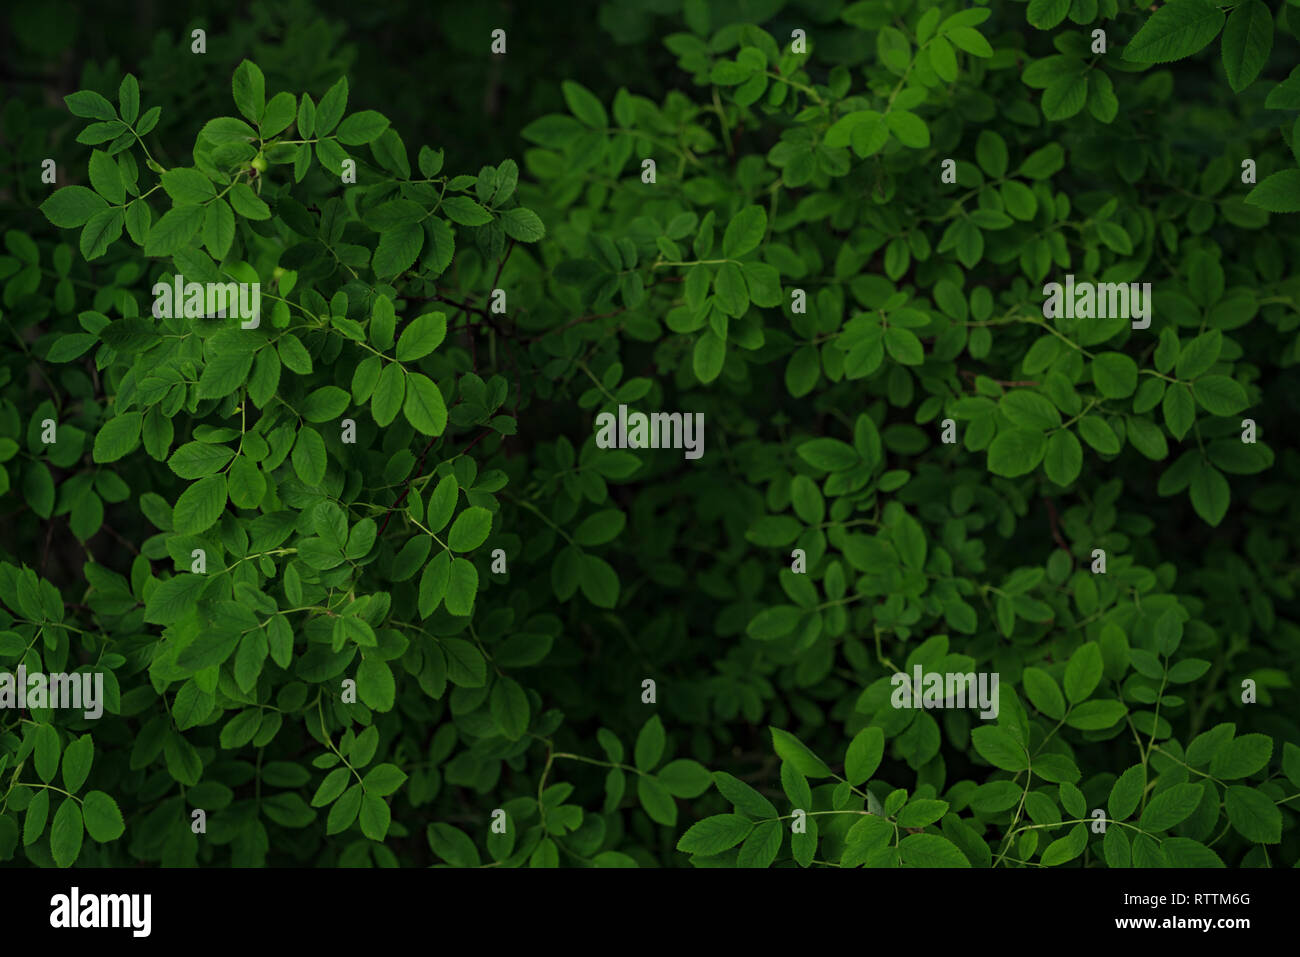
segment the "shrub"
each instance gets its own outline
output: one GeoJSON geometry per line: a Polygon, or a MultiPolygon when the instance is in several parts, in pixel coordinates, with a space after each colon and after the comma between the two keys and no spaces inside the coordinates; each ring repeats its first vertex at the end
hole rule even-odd
{"type": "MultiPolygon", "coordinates": [[[[0,666],[103,676],[104,715],[33,706],[0,714],[0,857],[36,863],[598,866],[1256,866],[1296,862],[1297,723],[1286,701],[1297,669],[1295,450],[1269,445],[1292,429],[1300,290],[1297,235],[1300,74],[1269,76],[1271,49],[1295,54],[1294,8],[1246,0],[1225,14],[1206,0],[1173,0],[1153,13],[1118,1],[686,3],[602,5],[595,49],[622,43],[680,80],[668,93],[638,87],[635,67],[539,93],[509,157],[474,158],[419,143],[375,106],[407,96],[396,73],[346,74],[338,24],[295,7],[284,26],[265,16],[177,72],[191,26],[160,34],[139,75],[92,66],[61,114],[12,100],[3,123],[23,178],[0,266],[9,351],[0,368],[0,487],[8,507],[0,577],[0,666]],[[611,448],[597,437],[621,409],[701,414],[700,450],[611,448]],[[987,702],[900,698],[917,673],[979,676],[987,702]],[[221,318],[182,283],[260,290],[261,313],[221,318]],[[53,154],[58,186],[31,187],[53,154]],[[1114,284],[1077,309],[1076,288],[1114,284]]],[[[483,27],[476,55],[544,70],[548,48],[503,19],[483,27]]]]}

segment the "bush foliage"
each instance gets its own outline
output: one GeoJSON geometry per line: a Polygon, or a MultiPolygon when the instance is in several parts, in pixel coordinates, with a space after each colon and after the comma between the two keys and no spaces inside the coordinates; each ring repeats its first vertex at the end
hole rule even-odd
{"type": "MultiPolygon", "coordinates": [[[[445,17],[448,38],[401,54],[489,84],[451,84],[445,125],[408,88],[409,60],[359,47],[423,14],[269,8],[224,31],[200,16],[84,62],[57,108],[18,81],[0,130],[9,162],[0,369],[0,670],[103,673],[105,715],[36,707],[0,711],[0,859],[33,864],[601,866],[1293,866],[1300,731],[1289,695],[1300,668],[1296,602],[1300,461],[1293,447],[1300,323],[1300,96],[1294,3],[1100,0],[866,0],[607,2],[580,28],[493,6],[445,17]],[[596,416],[620,408],[703,413],[705,454],[598,447],[596,416]],[[890,677],[915,670],[1000,675],[999,714],[895,707],[890,677]],[[1045,314],[1044,285],[1077,281],[1151,284],[1151,322],[1045,314]],[[260,282],[261,324],[154,312],[155,284],[260,282]]],[[[13,12],[13,64],[40,73],[62,49],[57,6],[13,12]]]]}

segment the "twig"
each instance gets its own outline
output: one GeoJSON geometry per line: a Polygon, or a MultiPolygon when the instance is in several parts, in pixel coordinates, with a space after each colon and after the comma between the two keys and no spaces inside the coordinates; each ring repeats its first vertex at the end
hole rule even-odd
{"type": "Polygon", "coordinates": [[[1058,519],[1059,517],[1053,501],[1045,495],[1042,500],[1047,505],[1052,536],[1059,547],[1069,553],[1069,548],[1062,536],[1059,529],[1058,519]]]}
{"type": "Polygon", "coordinates": [[[627,311],[626,307],[607,313],[580,317],[562,325],[545,331],[524,341],[529,343],[537,341],[548,335],[562,331],[582,323],[619,315],[627,311]]]}
{"type": "Polygon", "coordinates": [[[101,528],[112,536],[116,540],[130,550],[134,555],[140,555],[138,548],[122,536],[106,523],[102,523],[101,528]]]}
{"type": "MultiPolygon", "coordinates": [[[[1004,380],[992,379],[992,381],[1001,386],[1008,387],[1028,387],[1041,385],[1039,382],[1030,380],[1004,380]]],[[[959,369],[959,374],[967,377],[973,380],[982,374],[971,370],[959,369]]]]}
{"type": "MultiPolygon", "coordinates": [[[[402,505],[408,496],[414,479],[419,476],[426,456],[439,437],[434,436],[426,445],[420,455],[412,472],[412,476],[407,482],[401,494],[386,514],[377,534],[382,535],[395,511],[402,505]]],[[[464,455],[484,438],[493,433],[493,429],[489,428],[484,431],[456,455],[464,455]]]]}

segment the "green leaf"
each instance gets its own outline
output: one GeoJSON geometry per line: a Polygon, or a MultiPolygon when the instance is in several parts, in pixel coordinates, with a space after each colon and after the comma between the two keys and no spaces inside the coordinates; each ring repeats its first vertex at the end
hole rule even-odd
{"type": "Polygon", "coordinates": [[[660,762],[665,746],[665,734],[663,726],[658,716],[654,714],[642,727],[636,740],[634,751],[634,762],[637,769],[644,772],[651,771],[660,762]]]}
{"type": "Polygon", "coordinates": [[[1028,667],[1023,670],[1022,681],[1026,694],[1037,709],[1054,720],[1060,720],[1065,714],[1065,700],[1056,682],[1047,672],[1035,667],[1028,667]]]}
{"type": "Polygon", "coordinates": [[[995,178],[1000,178],[1005,174],[1008,163],[1008,153],[1005,140],[998,134],[990,130],[982,130],[976,141],[976,158],[981,169],[989,176],[995,178]]]}
{"type": "Polygon", "coordinates": [[[406,392],[406,376],[400,364],[392,363],[384,367],[371,398],[371,410],[376,424],[385,428],[393,421],[402,405],[406,392]]]}
{"type": "Polygon", "coordinates": [[[193,168],[177,167],[166,171],[161,176],[161,182],[164,189],[171,198],[176,206],[192,205],[205,203],[215,199],[216,193],[213,184],[202,172],[193,168]]]}
{"type": "Polygon", "coordinates": [[[992,473],[1006,477],[1017,477],[1033,471],[1045,455],[1047,443],[1046,436],[1040,432],[1019,428],[1012,428],[999,433],[990,445],[988,451],[988,468],[992,473]]]}
{"type": "Polygon", "coordinates": [[[1048,441],[1043,463],[1046,476],[1058,485],[1066,486],[1072,483],[1079,475],[1082,467],[1083,455],[1080,444],[1071,431],[1063,429],[1054,433],[1048,441]]]}
{"type": "Polygon", "coordinates": [[[606,111],[600,100],[586,88],[575,82],[566,80],[561,83],[561,90],[566,104],[575,117],[587,126],[596,129],[604,129],[609,125],[606,111]]]}
{"type": "Polygon", "coordinates": [[[907,365],[921,365],[924,361],[924,356],[922,344],[915,334],[904,328],[891,326],[884,332],[884,344],[889,355],[898,362],[907,365]]]}
{"type": "Polygon", "coordinates": [[[1201,802],[1203,791],[1202,785],[1198,783],[1186,783],[1172,786],[1157,794],[1149,801],[1139,821],[1139,827],[1150,832],[1167,830],[1180,823],[1192,814],[1201,802]]]}
{"type": "Polygon", "coordinates": [[[985,725],[974,729],[971,733],[971,739],[976,751],[993,766],[1009,771],[1021,771],[1029,766],[1028,756],[1023,746],[998,726],[985,725]]]}
{"type": "Polygon", "coordinates": [[[1193,507],[1199,516],[1210,525],[1217,527],[1226,514],[1230,501],[1230,486],[1221,472],[1203,461],[1196,465],[1191,481],[1190,496],[1193,507]]]}
{"type": "Polygon", "coordinates": [[[783,837],[782,825],[777,821],[763,821],[756,825],[742,845],[737,858],[736,866],[742,868],[769,868],[779,852],[783,837]]]}
{"type": "Polygon", "coordinates": [[[448,666],[448,677],[455,683],[464,687],[483,687],[486,683],[486,663],[482,655],[475,646],[466,641],[458,639],[444,639],[439,643],[445,653],[448,666]]]}
{"type": "Polygon", "coordinates": [[[266,106],[259,124],[259,131],[262,138],[267,139],[281,133],[295,120],[298,110],[297,101],[293,94],[283,91],[274,96],[266,106]]]}
{"type": "Polygon", "coordinates": [[[1022,163],[1018,170],[1018,174],[1036,180],[1048,178],[1064,166],[1064,150],[1058,143],[1051,143],[1030,154],[1022,163]]]}
{"type": "Polygon", "coordinates": [[[1182,345],[1176,363],[1176,377],[1185,380],[1195,379],[1209,370],[1218,359],[1222,349],[1223,336],[1220,330],[1212,329],[1182,345]]]}
{"type": "Polygon", "coordinates": [[[585,554],[581,557],[579,573],[579,582],[584,595],[596,606],[602,608],[614,608],[617,603],[620,587],[619,578],[613,567],[597,556],[585,554]]]}
{"type": "Polygon", "coordinates": [[[930,134],[929,129],[923,120],[915,114],[906,110],[893,110],[884,116],[889,129],[898,140],[905,146],[919,149],[928,147],[930,143],[930,134]]]}
{"type": "Polygon", "coordinates": [[[1240,92],[1251,84],[1267,61],[1272,48],[1273,36],[1273,15],[1267,4],[1260,0],[1244,0],[1229,15],[1223,31],[1221,46],[1223,62],[1229,83],[1234,92],[1240,92]]]}
{"type": "Polygon", "coordinates": [[[1074,116],[1082,110],[1087,100],[1089,82],[1087,75],[1070,73],[1055,79],[1044,89],[1041,102],[1043,113],[1048,120],[1059,122],[1074,116]]]}
{"type": "Polygon", "coordinates": [[[425,230],[419,225],[413,223],[391,229],[382,232],[371,263],[373,269],[377,276],[390,277],[398,275],[411,267],[419,256],[425,242],[425,230]]]}
{"type": "Polygon", "coordinates": [[[1210,375],[1197,380],[1192,387],[1194,396],[1199,404],[1213,415],[1229,416],[1234,415],[1246,408],[1248,401],[1244,388],[1235,380],[1223,375],[1210,375]]]}
{"type": "Polygon", "coordinates": [[[1144,24],[1124,51],[1124,60],[1142,63],[1163,63],[1178,60],[1192,55],[1210,43],[1223,27],[1225,18],[1219,7],[1209,0],[1171,0],[1157,9],[1144,24]]]}
{"type": "Polygon", "coordinates": [[[1108,812],[1111,819],[1119,821],[1127,819],[1138,806],[1145,788],[1145,767],[1139,764],[1129,768],[1119,776],[1112,787],[1108,800],[1108,812]]]}
{"type": "Polygon", "coordinates": [[[718,377],[725,362],[726,344],[712,329],[708,329],[696,341],[692,362],[694,374],[703,383],[708,384],[718,377]]]}
{"type": "Polygon", "coordinates": [[[767,226],[767,214],[765,209],[758,205],[751,205],[744,208],[731,219],[724,234],[723,243],[723,255],[730,259],[738,258],[758,247],[764,237],[767,226]]]}
{"type": "MultiPolygon", "coordinates": [[[[349,768],[344,767],[333,770],[326,776],[317,789],[310,803],[312,807],[322,807],[331,803],[341,795],[351,780],[353,774],[349,768]]],[[[368,789],[370,785],[370,777],[375,769],[366,775],[363,783],[368,789]]],[[[393,767],[390,765],[381,765],[378,767],[393,767]]]]}
{"type": "Polygon", "coordinates": [[[482,861],[472,840],[460,830],[450,825],[440,822],[436,822],[428,826],[427,835],[432,850],[445,861],[455,867],[478,867],[482,861]]]}
{"type": "Polygon", "coordinates": [[[911,44],[902,32],[891,26],[882,26],[877,35],[877,54],[882,64],[898,75],[906,73],[912,57],[911,44]]]}
{"type": "Polygon", "coordinates": [[[1077,424],[1079,433],[1094,449],[1104,454],[1117,454],[1121,448],[1119,440],[1115,435],[1112,429],[1098,416],[1084,416],[1077,424]]]}
{"type": "Polygon", "coordinates": [[[1290,742],[1284,742],[1282,765],[1284,773],[1291,784],[1300,787],[1300,748],[1290,742]]]}
{"type": "Polygon", "coordinates": [[[24,846],[29,846],[37,841],[43,833],[49,817],[50,796],[55,792],[45,789],[40,789],[28,804],[23,824],[22,839],[24,846]]]}
{"type": "Polygon", "coordinates": [[[73,228],[85,225],[95,213],[107,209],[108,204],[105,199],[92,190],[82,186],[67,186],[56,191],[39,207],[51,223],[61,228],[73,228]]]}
{"type": "MultiPolygon", "coordinates": [[[[1275,213],[1300,212],[1300,169],[1287,169],[1271,175],[1253,188],[1244,201],[1253,206],[1275,213]]],[[[75,188],[69,187],[59,192],[75,188]]],[[[55,221],[48,211],[51,221],[55,221]]]]}
{"type": "Polygon", "coordinates": [[[492,513],[486,508],[475,506],[464,510],[452,525],[447,538],[448,547],[455,552],[468,552],[482,544],[490,533],[492,522],[492,513]]]}
{"type": "Polygon", "coordinates": [[[1119,108],[1119,101],[1114,91],[1113,83],[1108,74],[1099,70],[1091,73],[1089,77],[1088,92],[1088,108],[1090,113],[1101,122],[1109,124],[1114,121],[1118,114],[1119,108]]]}
{"type": "Polygon", "coordinates": [[[657,779],[649,775],[638,776],[637,787],[638,799],[649,817],[658,824],[671,827],[676,825],[677,809],[671,794],[657,779]]]}
{"type": "Polygon", "coordinates": [[[319,423],[336,419],[347,409],[351,401],[349,394],[336,386],[324,386],[309,393],[303,401],[299,410],[304,419],[310,422],[319,423]]]}
{"type": "Polygon", "coordinates": [[[169,256],[186,246],[202,227],[206,215],[201,205],[175,206],[152,224],[145,242],[145,255],[152,257],[164,257],[169,256]]]}
{"type": "Polygon", "coordinates": [[[969,26],[962,25],[949,28],[946,32],[947,38],[956,46],[965,52],[981,58],[991,58],[995,52],[984,36],[969,26]]]}
{"type": "Polygon", "coordinates": [[[357,783],[350,786],[333,805],[329,812],[326,823],[326,834],[331,835],[347,830],[355,821],[360,810],[364,794],[361,784],[357,783]]]}
{"type": "Polygon", "coordinates": [[[774,727],[769,727],[776,752],[781,759],[789,762],[808,778],[830,777],[832,773],[825,763],[792,734],[774,727]]]}
{"type": "Polygon", "coordinates": [[[1167,387],[1162,403],[1162,411],[1166,426],[1175,439],[1182,440],[1195,422],[1195,407],[1190,388],[1180,383],[1167,387]]]}
{"type": "Polygon", "coordinates": [[[465,558],[456,558],[452,561],[444,604],[447,610],[451,615],[467,616],[472,609],[477,592],[478,582],[478,573],[476,567],[465,558]]]}
{"type": "Polygon", "coordinates": [[[93,790],[87,793],[82,804],[85,831],[95,842],[104,843],[118,839],[125,831],[122,815],[114,799],[102,791],[93,790]]]}
{"type": "Polygon", "coordinates": [[[235,221],[232,209],[224,200],[218,200],[209,204],[206,208],[202,230],[203,242],[214,259],[219,261],[225,258],[233,242],[235,231],[235,221]]]}
{"type": "Polygon", "coordinates": [[[738,844],[745,839],[754,828],[753,822],[746,818],[735,814],[717,814],[699,821],[686,831],[677,842],[676,849],[684,853],[705,856],[719,854],[738,844]]]}
{"type": "Polygon", "coordinates": [[[1282,814],[1271,798],[1260,791],[1243,785],[1233,785],[1226,789],[1224,801],[1226,812],[1232,827],[1248,840],[1256,843],[1275,844],[1281,842],[1282,814]]]}
{"type": "Polygon", "coordinates": [[[341,76],[322,98],[315,112],[315,136],[324,137],[333,131],[346,110],[349,91],[347,76],[341,76]]]}
{"type": "MultiPolygon", "coordinates": [[[[443,434],[447,423],[447,410],[441,392],[435,384],[422,374],[414,373],[407,377],[403,412],[408,422],[418,431],[425,435],[436,436],[443,434]]],[[[381,376],[381,388],[384,383],[381,376]]]]}
{"type": "Polygon", "coordinates": [[[74,795],[85,781],[91,769],[94,753],[93,741],[88,734],[84,734],[70,743],[64,751],[62,759],[62,770],[65,790],[74,795]]]}
{"type": "Polygon", "coordinates": [[[121,117],[126,123],[134,123],[139,114],[139,88],[137,79],[131,74],[126,74],[119,86],[119,109],[121,117]]]}
{"type": "Polygon", "coordinates": [[[947,813],[949,806],[948,802],[934,799],[912,798],[909,802],[897,816],[897,822],[901,827],[910,828],[924,827],[939,820],[947,813]]]}
{"type": "Polygon", "coordinates": [[[449,582],[452,563],[450,552],[443,550],[425,568],[419,583],[419,610],[421,617],[428,618],[444,600],[449,582]]]}
{"type": "Polygon", "coordinates": [[[1070,0],[1030,0],[1026,15],[1027,21],[1036,28],[1042,30],[1050,29],[1060,24],[1064,19],[1070,8],[1070,0]]]}
{"type": "Polygon", "coordinates": [[[573,532],[572,537],[577,544],[590,547],[607,543],[617,537],[626,524],[626,515],[618,509],[607,509],[593,514],[584,519],[573,532]]]}
{"type": "Polygon", "coordinates": [[[1124,398],[1132,394],[1137,386],[1138,369],[1135,361],[1127,355],[1116,352],[1106,352],[1095,355],[1092,364],[1092,379],[1098,390],[1105,398],[1115,399],[1124,398]]]}
{"type": "Polygon", "coordinates": [[[181,574],[168,579],[157,586],[149,594],[144,613],[144,621],[165,625],[172,624],[181,618],[196,602],[207,584],[207,579],[203,576],[188,574],[181,574]]]}
{"type": "Polygon", "coordinates": [[[387,835],[391,820],[391,813],[386,802],[378,794],[366,793],[363,797],[358,820],[363,835],[374,841],[382,841],[387,835]]]}
{"type": "Polygon", "coordinates": [[[852,785],[857,786],[868,780],[878,767],[883,756],[884,736],[882,729],[878,727],[867,727],[855,735],[848,747],[845,760],[845,777],[852,785]]]}
{"type": "Polygon", "coordinates": [[[239,64],[233,75],[232,86],[234,100],[241,113],[253,123],[260,121],[265,108],[265,83],[263,73],[257,65],[246,59],[239,64]]]}
{"type": "Polygon", "coordinates": [[[402,333],[397,344],[397,358],[404,362],[422,358],[435,350],[442,342],[446,335],[446,315],[441,312],[432,312],[420,316],[410,323],[402,333]]]}
{"type": "Polygon", "coordinates": [[[223,354],[215,356],[208,361],[200,377],[197,393],[199,398],[220,398],[236,392],[247,380],[253,359],[251,355],[243,354],[223,354]]]}
{"type": "MultiPolygon", "coordinates": [[[[407,775],[392,763],[384,763],[371,768],[365,775],[362,782],[367,792],[382,796],[386,796],[395,792],[407,779],[407,775]]],[[[343,771],[347,774],[346,769],[338,769],[343,771]]]]}
{"type": "Polygon", "coordinates": [[[1099,237],[1108,248],[1124,256],[1131,255],[1133,248],[1132,241],[1127,231],[1117,223],[1109,221],[1104,221],[1096,224],[1099,237]]]}
{"type": "Polygon", "coordinates": [[[1100,649],[1096,642],[1087,642],[1079,647],[1071,656],[1066,669],[1064,683],[1066,697],[1073,704],[1085,700],[1096,688],[1102,677],[1103,661],[1100,649]]]}
{"type": "Polygon", "coordinates": [[[348,116],[339,126],[336,134],[339,141],[344,144],[354,146],[370,143],[379,138],[389,127],[389,119],[374,110],[363,110],[348,116]]]}
{"type": "Polygon", "coordinates": [[[831,472],[838,472],[849,468],[860,463],[860,457],[853,447],[839,440],[827,438],[818,438],[802,443],[796,450],[801,458],[816,468],[831,472]]]}
{"type": "Polygon", "coordinates": [[[907,867],[928,868],[969,868],[971,865],[969,860],[953,842],[944,837],[933,834],[913,834],[902,839],[898,846],[902,861],[907,867]]]}
{"type": "Polygon", "coordinates": [[[362,702],[373,711],[384,712],[392,710],[395,700],[396,689],[393,674],[387,663],[377,657],[368,657],[363,659],[357,671],[357,693],[362,702]]]}
{"type": "Polygon", "coordinates": [[[324,440],[316,430],[310,427],[303,427],[299,431],[291,456],[294,471],[303,482],[310,486],[319,486],[324,480],[328,462],[324,440]]]}
{"type": "Polygon", "coordinates": [[[956,80],[958,73],[958,64],[951,44],[943,36],[936,36],[930,39],[927,49],[929,53],[931,65],[938,76],[946,83],[951,83],[956,80]]]}
{"type": "Polygon", "coordinates": [[[69,867],[80,854],[85,832],[82,811],[79,803],[74,797],[68,797],[63,800],[55,814],[50,833],[50,851],[56,865],[60,867],[69,867]]]}
{"type": "Polygon", "coordinates": [[[1124,704],[1116,700],[1089,700],[1074,706],[1067,717],[1067,725],[1082,730],[1102,730],[1112,727],[1128,713],[1124,704]]]}
{"type": "Polygon", "coordinates": [[[252,220],[265,220],[271,218],[271,213],[267,204],[255,194],[251,187],[242,182],[235,184],[228,195],[235,213],[252,220]]]}
{"type": "Polygon", "coordinates": [[[776,818],[778,814],[776,807],[756,789],[725,772],[718,771],[713,773],[713,780],[719,791],[740,813],[758,820],[776,818]]]}
{"type": "Polygon", "coordinates": [[[1256,773],[1266,767],[1272,755],[1273,749],[1273,739],[1265,734],[1252,733],[1237,737],[1216,751],[1210,765],[1210,772],[1212,776],[1221,780],[1230,780],[1244,778],[1256,773]]]}
{"type": "Polygon", "coordinates": [[[461,225],[472,226],[484,225],[492,221],[492,216],[486,209],[470,198],[462,196],[452,196],[444,199],[440,207],[440,211],[453,222],[461,225]]]}
{"type": "Polygon", "coordinates": [[[824,144],[829,148],[842,148],[849,145],[854,134],[859,127],[868,126],[872,131],[881,123],[883,115],[873,110],[860,110],[847,113],[830,126],[823,139],[824,144]]]}
{"type": "Polygon", "coordinates": [[[459,488],[456,479],[453,475],[446,475],[438,483],[430,495],[426,512],[426,522],[430,530],[435,534],[439,533],[451,519],[458,499],[459,488]]]}
{"type": "MultiPolygon", "coordinates": [[[[719,268],[715,281],[715,303],[718,309],[731,317],[738,318],[744,315],[749,307],[748,287],[745,281],[743,272],[736,263],[726,262],[719,268]]],[[[719,331],[718,337],[725,342],[725,336],[719,331]]],[[[718,331],[715,325],[714,332],[718,331]]]]}
{"type": "Polygon", "coordinates": [[[93,460],[99,463],[113,462],[122,458],[135,449],[139,442],[143,415],[138,412],[127,412],[108,420],[96,435],[93,451],[93,460]]]}
{"type": "Polygon", "coordinates": [[[509,740],[519,740],[528,728],[530,711],[527,695],[519,683],[508,677],[499,677],[493,686],[490,701],[490,713],[509,740]]]}
{"type": "Polygon", "coordinates": [[[108,121],[116,119],[117,113],[110,102],[99,93],[88,90],[81,90],[64,97],[65,104],[73,115],[80,117],[108,121]]]}
{"type": "Polygon", "coordinates": [[[173,510],[173,520],[178,534],[198,534],[205,531],[214,524],[223,512],[227,497],[227,479],[223,473],[204,478],[188,486],[178,499],[173,510]]]}
{"type": "Polygon", "coordinates": [[[1235,723],[1223,722],[1211,729],[1198,735],[1187,748],[1186,759],[1188,764],[1194,766],[1206,766],[1218,752],[1228,746],[1232,740],[1235,732],[1235,723]]]}
{"type": "Polygon", "coordinates": [[[1068,834],[1051,842],[1044,850],[1041,859],[1042,865],[1047,867],[1056,866],[1072,860],[1082,854],[1087,844],[1088,828],[1087,824],[1079,823],[1068,834]]]}
{"type": "Polygon", "coordinates": [[[540,241],[545,235],[545,227],[539,216],[532,210],[520,207],[504,211],[500,216],[500,222],[507,236],[518,241],[531,243],[540,241]]]}
{"type": "Polygon", "coordinates": [[[747,628],[747,634],[755,640],[764,641],[785,637],[793,633],[804,615],[804,610],[796,606],[783,604],[764,609],[751,620],[747,628]]]}
{"type": "Polygon", "coordinates": [[[89,177],[94,190],[100,194],[111,203],[121,205],[125,200],[125,187],[117,163],[103,151],[93,150],[91,156],[88,168],[89,177]]]}
{"type": "Polygon", "coordinates": [[[707,791],[712,782],[712,777],[708,770],[699,762],[688,759],[677,759],[664,766],[656,776],[675,797],[686,798],[695,798],[707,791]]]}

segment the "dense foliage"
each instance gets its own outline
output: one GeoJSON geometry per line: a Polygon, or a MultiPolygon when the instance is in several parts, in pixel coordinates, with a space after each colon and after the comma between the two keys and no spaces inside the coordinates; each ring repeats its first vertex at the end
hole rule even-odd
{"type": "Polygon", "coordinates": [[[0,709],[0,859],[33,864],[655,866],[1293,866],[1297,839],[1300,513],[1294,429],[1300,344],[1300,87],[1295,3],[1101,0],[862,0],[612,0],[569,24],[491,4],[445,10],[437,40],[420,39],[420,9],[264,8],[229,28],[182,19],[81,62],[63,90],[50,78],[69,43],[96,43],[57,3],[14,10],[2,142],[7,161],[0,396],[0,671],[103,673],[105,714],[39,707],[0,709]],[[597,444],[598,417],[621,409],[703,414],[703,455],[597,444]],[[914,670],[999,675],[998,713],[896,706],[891,676],[914,670]],[[1150,322],[1045,310],[1045,284],[1150,283],[1150,322]],[[157,304],[178,275],[186,282],[261,284],[257,324],[157,304]],[[408,80],[447,70],[436,119],[408,80]]]}

